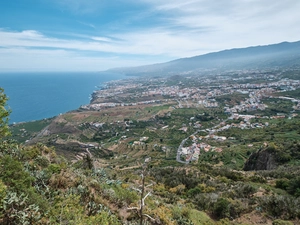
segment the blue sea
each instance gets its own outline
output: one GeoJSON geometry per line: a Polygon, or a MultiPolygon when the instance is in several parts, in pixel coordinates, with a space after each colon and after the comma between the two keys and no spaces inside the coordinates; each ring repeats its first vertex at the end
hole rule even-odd
{"type": "Polygon", "coordinates": [[[89,103],[91,94],[106,82],[114,80],[126,79],[127,77],[123,75],[106,72],[91,73],[89,72],[85,73],[82,72],[78,73],[0,73],[0,87],[4,88],[4,92],[9,98],[7,105],[11,110],[9,123],[25,122],[47,118],[48,118],[73,110],[77,109],[82,105],[89,103]]]}

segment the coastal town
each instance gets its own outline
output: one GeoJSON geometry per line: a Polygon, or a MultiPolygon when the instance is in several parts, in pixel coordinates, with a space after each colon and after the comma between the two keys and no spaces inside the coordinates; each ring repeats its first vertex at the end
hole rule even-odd
{"type": "MultiPolygon", "coordinates": [[[[188,135],[187,137],[182,140],[177,150],[176,161],[183,163],[197,162],[202,152],[223,152],[222,147],[209,144],[210,140],[217,142],[224,142],[235,138],[218,135],[218,133],[234,128],[237,129],[261,129],[269,126],[268,120],[284,118],[286,117],[291,118],[297,116],[297,112],[300,108],[300,99],[285,96],[285,92],[296,90],[300,87],[300,80],[286,78],[281,76],[282,72],[250,71],[243,71],[238,74],[233,75],[228,75],[208,77],[184,77],[176,76],[171,79],[165,78],[161,78],[141,79],[137,78],[107,83],[103,89],[95,91],[90,104],[81,106],[81,110],[101,111],[110,108],[131,107],[153,105],[170,105],[169,116],[172,114],[172,109],[188,108],[221,109],[224,115],[222,119],[220,117],[219,122],[210,127],[203,128],[202,121],[194,117],[189,118],[189,123],[181,126],[178,130],[188,135]],[[266,99],[277,99],[291,102],[292,106],[291,110],[287,113],[277,113],[273,115],[264,115],[256,112],[262,112],[268,108],[268,104],[264,103],[266,99]],[[235,96],[239,96],[238,101],[226,100],[227,96],[235,96]],[[261,118],[267,120],[264,122],[256,122],[254,121],[261,118]],[[187,131],[193,128],[194,132],[191,136],[187,131]],[[197,135],[200,131],[203,135],[197,135]]],[[[146,146],[145,140],[149,140],[149,137],[141,137],[140,140],[133,141],[133,146],[146,146]]],[[[168,125],[161,127],[161,130],[169,129],[168,125]]],[[[125,126],[130,130],[130,125],[125,121],[125,126]]],[[[162,146],[162,150],[168,149],[168,146],[162,146]]],[[[92,126],[99,126],[95,122],[92,126]]]]}

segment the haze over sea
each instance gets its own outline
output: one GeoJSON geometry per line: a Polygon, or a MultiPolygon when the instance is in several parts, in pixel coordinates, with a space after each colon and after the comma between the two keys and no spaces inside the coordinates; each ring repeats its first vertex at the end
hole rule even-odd
{"type": "Polygon", "coordinates": [[[91,94],[107,81],[126,79],[127,77],[123,75],[106,72],[90,73],[80,72],[76,73],[0,73],[0,87],[4,88],[4,92],[9,98],[7,105],[12,111],[9,123],[27,122],[34,120],[38,120],[55,116],[65,112],[77,109],[82,105],[89,103],[91,94]]]}

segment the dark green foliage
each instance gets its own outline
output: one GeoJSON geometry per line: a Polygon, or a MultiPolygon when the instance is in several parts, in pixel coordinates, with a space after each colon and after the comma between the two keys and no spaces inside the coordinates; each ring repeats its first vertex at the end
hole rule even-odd
{"type": "Polygon", "coordinates": [[[212,193],[206,194],[202,193],[193,197],[193,201],[196,206],[197,206],[199,210],[205,211],[208,210],[212,210],[213,207],[218,197],[218,195],[214,193],[212,193]]]}
{"type": "Polygon", "coordinates": [[[24,171],[23,165],[21,163],[10,156],[4,156],[4,157],[0,159],[0,177],[3,182],[9,187],[16,191],[24,191],[31,187],[32,183],[34,180],[34,178],[30,176],[30,174],[24,171]]]}
{"type": "Polygon", "coordinates": [[[254,194],[256,192],[257,188],[250,184],[244,183],[240,183],[234,187],[234,189],[238,198],[250,198],[252,194],[254,194]]]}
{"type": "Polygon", "coordinates": [[[227,199],[221,198],[220,197],[214,205],[213,208],[213,214],[216,218],[220,219],[224,218],[228,218],[230,215],[230,203],[227,199]]]}
{"type": "Polygon", "coordinates": [[[273,225],[293,225],[295,224],[289,221],[286,221],[278,219],[276,220],[274,220],[272,224],[273,225]]]}
{"type": "Polygon", "coordinates": [[[11,112],[4,107],[6,107],[6,103],[8,99],[4,92],[4,91],[0,86],[0,140],[5,137],[9,135],[10,135],[10,133],[8,125],[8,118],[10,113],[11,112]]]}
{"type": "Polygon", "coordinates": [[[300,216],[300,199],[288,196],[281,196],[274,195],[270,196],[262,197],[259,200],[260,205],[263,210],[267,212],[271,216],[275,218],[290,219],[296,218],[300,216]]]}
{"type": "Polygon", "coordinates": [[[197,195],[201,193],[202,192],[200,188],[199,187],[195,187],[195,188],[190,189],[187,193],[188,196],[192,198],[197,195]]]}
{"type": "Polygon", "coordinates": [[[288,192],[296,197],[300,197],[300,176],[298,176],[295,178],[290,180],[290,181],[286,189],[287,189],[288,192]]]}
{"type": "Polygon", "coordinates": [[[196,187],[198,183],[202,182],[202,178],[201,180],[197,175],[193,173],[189,173],[184,170],[178,170],[174,167],[172,168],[168,167],[170,168],[156,168],[151,171],[151,175],[154,176],[157,181],[165,184],[166,186],[171,187],[175,187],[181,184],[184,184],[187,189],[191,189],[196,187]]]}
{"type": "Polygon", "coordinates": [[[213,174],[216,175],[218,175],[226,177],[229,179],[230,179],[234,181],[243,181],[245,179],[242,173],[237,172],[225,167],[223,167],[219,169],[217,167],[214,171],[213,169],[213,174]]]}
{"type": "Polygon", "coordinates": [[[51,119],[46,119],[35,121],[28,122],[24,123],[19,123],[11,125],[10,124],[10,129],[12,134],[12,138],[18,142],[19,143],[23,143],[27,142],[25,141],[30,139],[43,129],[50,124],[53,119],[54,118],[49,118],[51,119]]]}
{"type": "Polygon", "coordinates": [[[56,164],[52,163],[54,164],[50,164],[47,168],[48,169],[46,169],[48,173],[52,174],[56,174],[60,173],[61,169],[60,165],[56,164]]]}
{"type": "Polygon", "coordinates": [[[285,190],[287,190],[287,189],[289,186],[289,180],[287,179],[278,179],[280,180],[276,180],[276,184],[275,187],[278,188],[285,190]]]}
{"type": "Polygon", "coordinates": [[[43,168],[47,167],[49,164],[50,163],[48,159],[42,156],[38,156],[35,160],[35,163],[39,166],[43,168]]]}
{"type": "Polygon", "coordinates": [[[21,158],[24,160],[29,160],[34,159],[40,155],[40,149],[39,151],[38,147],[34,147],[32,148],[24,149],[21,154],[21,158]]]}
{"type": "Polygon", "coordinates": [[[214,119],[214,117],[210,115],[206,112],[205,113],[196,115],[195,118],[198,120],[206,122],[204,121],[210,121],[214,119]]]}

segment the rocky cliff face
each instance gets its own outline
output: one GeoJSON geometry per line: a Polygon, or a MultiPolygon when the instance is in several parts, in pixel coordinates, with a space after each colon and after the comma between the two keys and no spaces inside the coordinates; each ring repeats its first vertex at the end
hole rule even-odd
{"type": "Polygon", "coordinates": [[[257,170],[271,170],[276,168],[277,166],[274,153],[269,151],[266,149],[262,150],[260,150],[257,152],[252,154],[246,162],[244,166],[244,170],[246,171],[257,170]]]}

